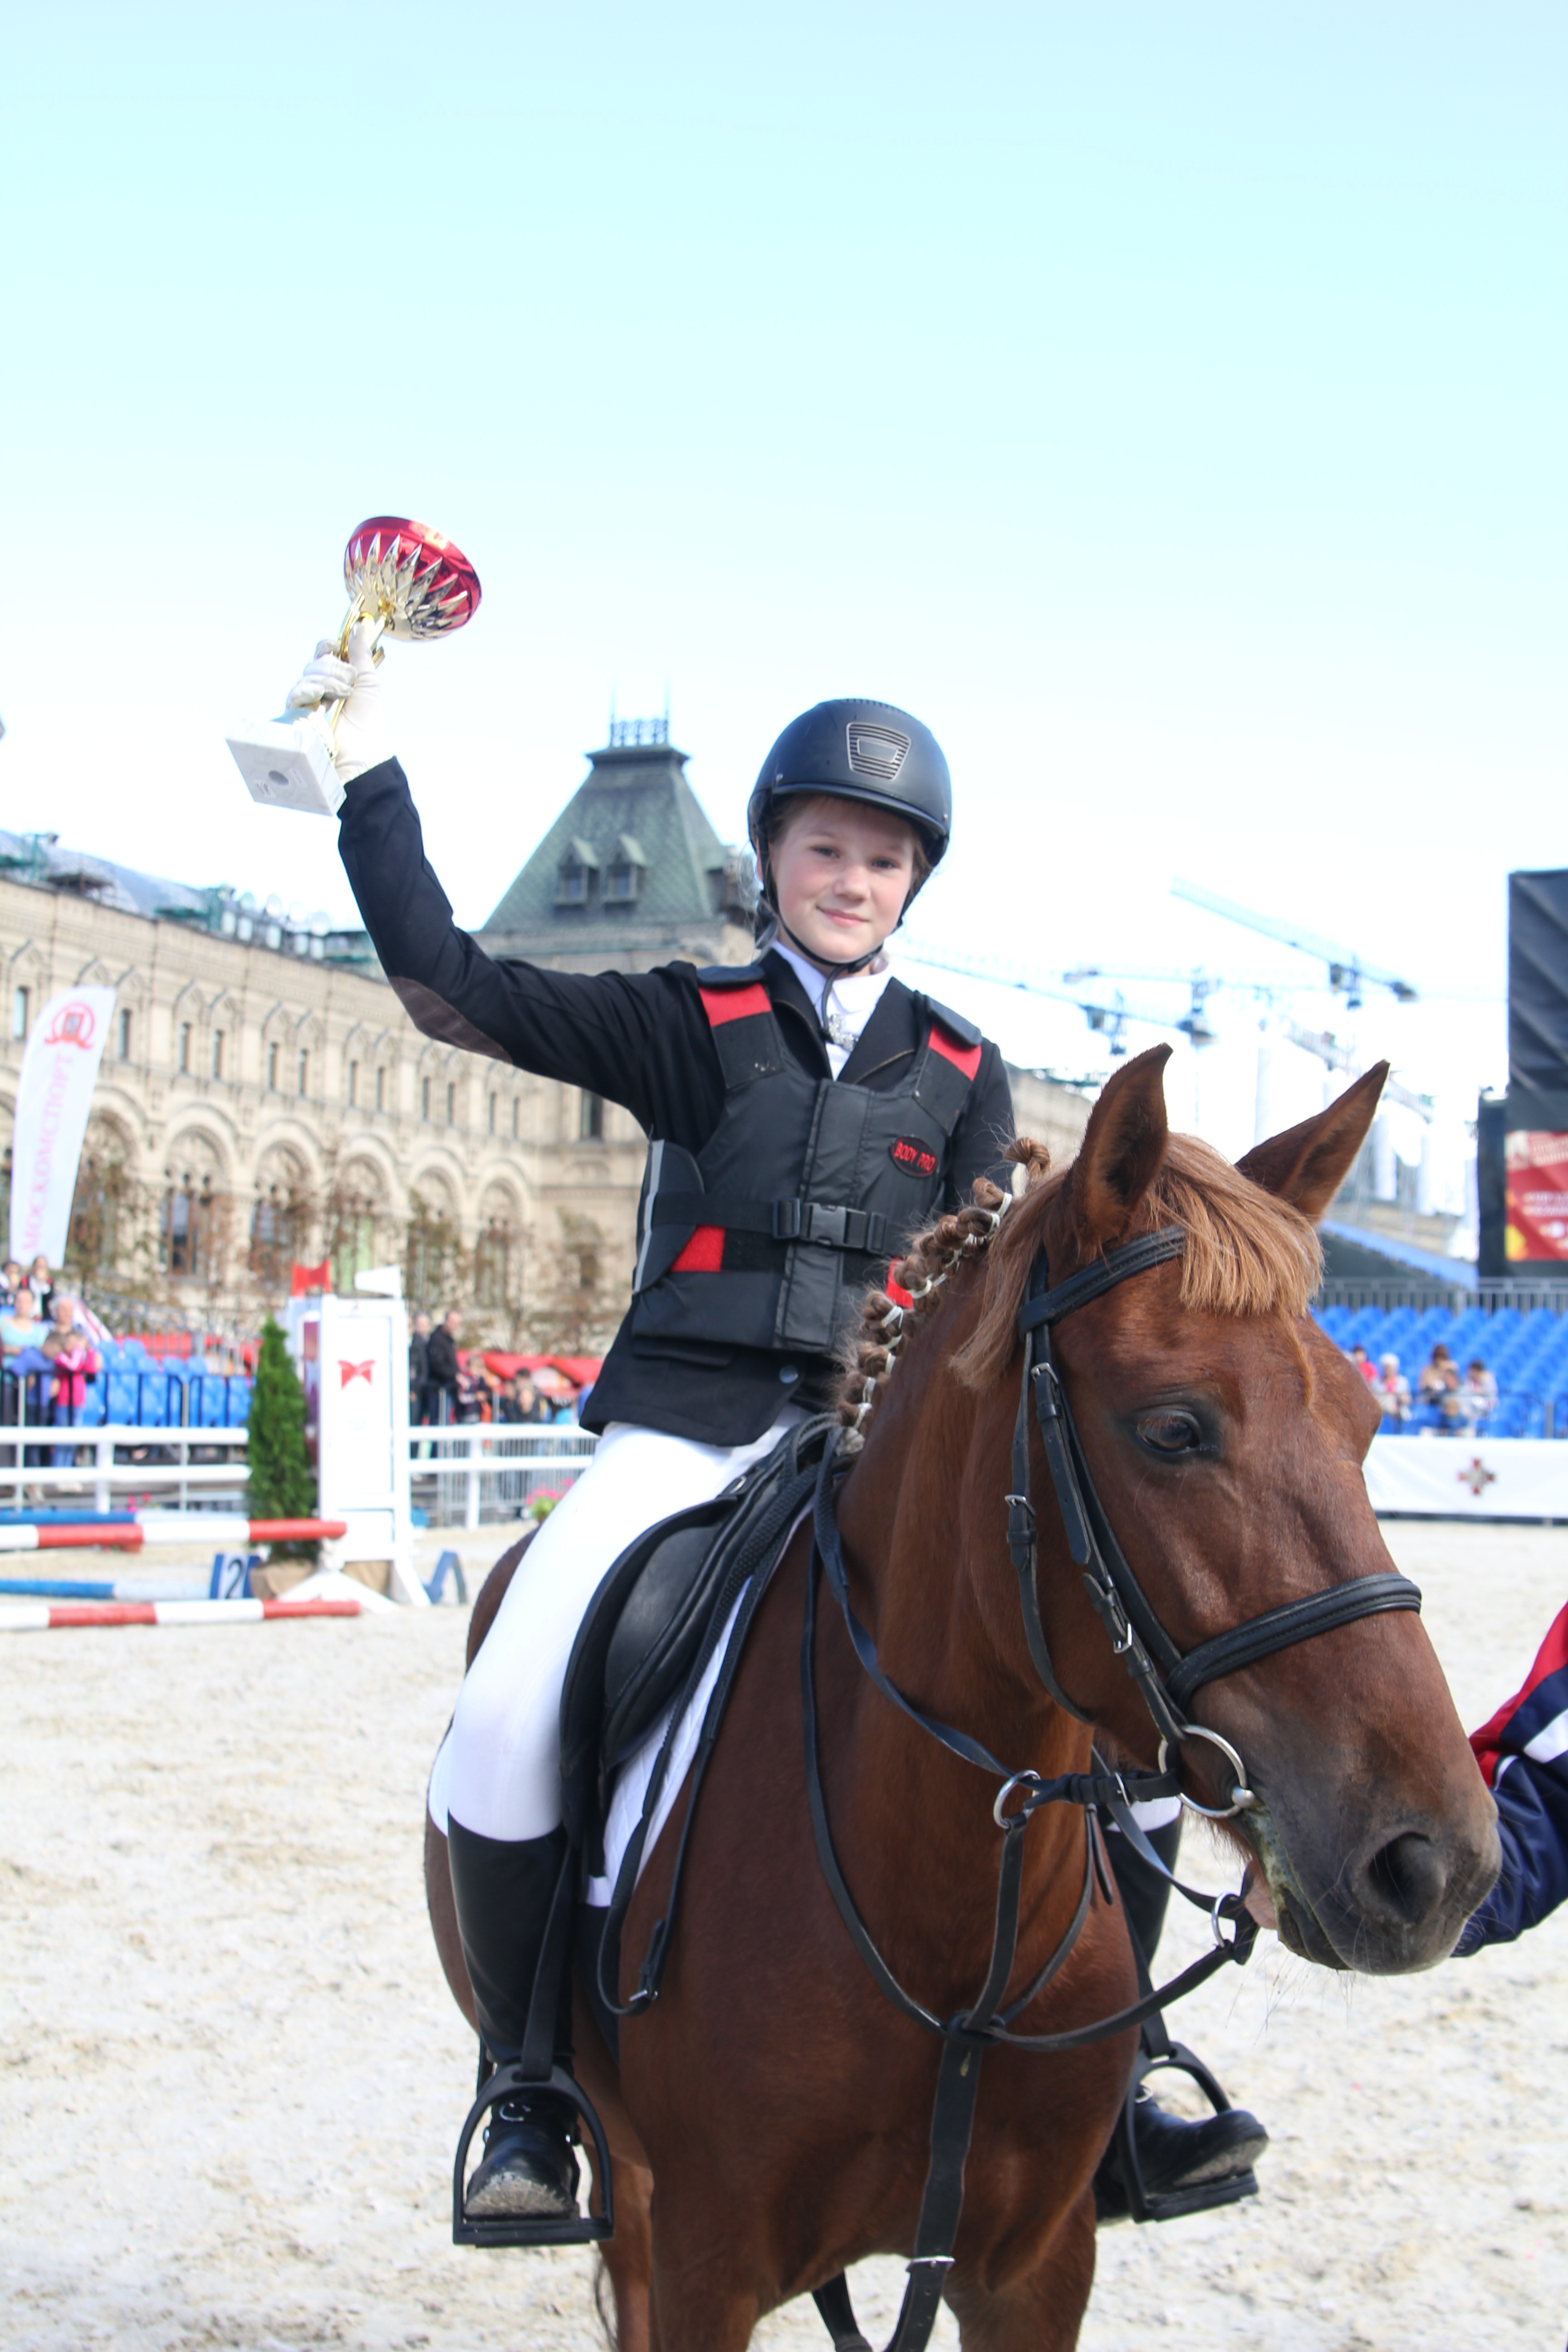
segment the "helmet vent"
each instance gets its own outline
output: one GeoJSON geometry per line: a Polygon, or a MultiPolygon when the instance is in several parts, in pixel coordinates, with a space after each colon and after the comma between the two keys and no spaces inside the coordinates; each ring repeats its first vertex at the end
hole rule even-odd
{"type": "Polygon", "coordinates": [[[851,722],[847,729],[849,767],[854,773],[887,782],[897,777],[910,747],[909,735],[879,726],[851,722]]]}

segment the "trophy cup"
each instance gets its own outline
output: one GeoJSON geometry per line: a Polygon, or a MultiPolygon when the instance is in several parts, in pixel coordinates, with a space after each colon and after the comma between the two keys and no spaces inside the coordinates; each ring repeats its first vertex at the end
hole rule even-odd
{"type": "MultiPolygon", "coordinates": [[[[438,532],[408,519],[375,515],[357,527],[345,550],[342,570],[351,602],[334,646],[339,659],[346,658],[350,631],[365,618],[376,624],[374,660],[382,662],[384,635],[413,642],[439,637],[464,625],[479,606],[481,589],[476,572],[458,549],[438,532]]],[[[330,710],[306,710],[258,724],[241,736],[226,739],[253,798],[267,804],[328,815],[336,814],[344,794],[332,761],[336,725],[343,705],[338,700],[330,710]]]]}

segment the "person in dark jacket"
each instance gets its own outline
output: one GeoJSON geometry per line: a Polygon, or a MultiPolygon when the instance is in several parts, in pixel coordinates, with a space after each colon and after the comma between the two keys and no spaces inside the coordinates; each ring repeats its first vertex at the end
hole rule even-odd
{"type": "Polygon", "coordinates": [[[410,1330],[408,1371],[411,1421],[423,1424],[429,1417],[426,1403],[426,1391],[429,1379],[428,1361],[428,1344],[431,1334],[431,1320],[427,1313],[420,1312],[414,1317],[410,1330]]]}
{"type": "Polygon", "coordinates": [[[429,1400],[429,1420],[450,1423],[458,1418],[458,1336],[461,1327],[461,1311],[453,1307],[431,1334],[426,1344],[427,1390],[429,1400]]]}
{"type": "MultiPolygon", "coordinates": [[[[446,1832],[459,1927],[485,2048],[498,2063],[519,2053],[548,1905],[563,1862],[558,1715],[563,1671],[584,1609],[612,1560],[656,1520],[712,1497],[837,1392],[838,1341],[864,1290],[937,1214],[963,1204],[977,1176],[999,1174],[1013,1113],[1001,1055],[970,1022],[894,977],[884,947],[949,842],[952,795],[946,761],[930,730],[901,709],[854,698],[821,703],[786,727],[765,759],[748,811],[762,888],[757,960],[748,966],[579,974],[489,957],[461,929],[426,857],[418,818],[385,730],[367,629],[352,633],[346,662],[323,648],[289,698],[295,708],[341,698],[334,754],[344,785],[339,847],[387,981],[425,1034],[592,1092],[628,1111],[648,1136],[631,1305],[594,1386],[584,1423],[602,1434],[595,1456],[537,1534],[464,1681],[431,1784],[431,1811],[446,1832]]],[[[469,2216],[549,2217],[573,2212],[577,2177],[564,2103],[539,2095],[497,2109],[465,2202],[469,2216]]]]}

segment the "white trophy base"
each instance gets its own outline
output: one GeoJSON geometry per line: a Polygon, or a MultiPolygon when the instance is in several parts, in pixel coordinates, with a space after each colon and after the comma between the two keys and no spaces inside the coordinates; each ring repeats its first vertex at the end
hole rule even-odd
{"type": "Polygon", "coordinates": [[[226,739],[252,797],[258,803],[330,816],[337,814],[345,793],[333,764],[331,747],[321,719],[311,713],[295,719],[261,722],[240,736],[226,739]]]}

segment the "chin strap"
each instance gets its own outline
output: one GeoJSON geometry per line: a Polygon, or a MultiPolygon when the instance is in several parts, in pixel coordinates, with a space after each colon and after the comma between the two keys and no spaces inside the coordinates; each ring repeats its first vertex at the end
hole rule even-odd
{"type": "MultiPolygon", "coordinates": [[[[817,1011],[818,1021],[825,1036],[834,1042],[831,1016],[828,1010],[828,1001],[839,979],[864,971],[883,951],[886,942],[881,940],[861,959],[826,968],[817,1011]]],[[[819,971],[825,970],[819,961],[784,921],[783,918],[775,913],[773,918],[777,932],[789,941],[798,953],[819,971]]]]}

